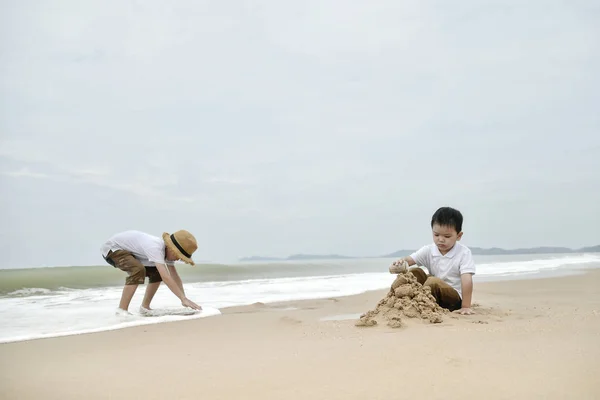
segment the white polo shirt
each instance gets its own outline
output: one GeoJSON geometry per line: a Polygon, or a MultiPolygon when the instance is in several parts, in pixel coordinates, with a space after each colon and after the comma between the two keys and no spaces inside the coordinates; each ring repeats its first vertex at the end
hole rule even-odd
{"type": "Polygon", "coordinates": [[[165,244],[163,239],[140,231],[131,230],[116,234],[107,240],[101,248],[102,255],[105,257],[109,251],[125,250],[131,252],[135,258],[139,260],[144,266],[155,266],[157,263],[169,265],[174,265],[174,263],[166,261],[165,256],[165,244]]]}
{"type": "Polygon", "coordinates": [[[412,254],[410,256],[418,266],[422,266],[426,267],[430,275],[440,278],[454,288],[462,298],[461,275],[467,273],[475,274],[476,270],[470,249],[456,241],[455,245],[446,255],[442,255],[435,244],[426,245],[412,254]]]}

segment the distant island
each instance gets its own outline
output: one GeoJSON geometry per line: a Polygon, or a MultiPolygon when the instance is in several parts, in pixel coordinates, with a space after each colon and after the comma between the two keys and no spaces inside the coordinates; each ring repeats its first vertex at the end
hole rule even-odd
{"type": "MultiPolygon", "coordinates": [[[[470,247],[473,255],[512,255],[535,254],[586,253],[596,253],[600,252],[600,245],[573,249],[563,247],[543,247],[527,248],[511,249],[470,247]]],[[[377,256],[354,257],[335,254],[318,255],[308,254],[297,254],[291,255],[285,258],[256,256],[246,257],[239,258],[239,262],[274,261],[287,261],[310,260],[336,260],[343,259],[388,258],[404,257],[411,254],[415,250],[400,250],[389,254],[377,256]]]]}

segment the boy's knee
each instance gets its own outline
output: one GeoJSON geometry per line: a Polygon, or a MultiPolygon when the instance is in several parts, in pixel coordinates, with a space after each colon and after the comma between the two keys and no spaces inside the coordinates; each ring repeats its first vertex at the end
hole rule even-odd
{"type": "Polygon", "coordinates": [[[439,278],[435,277],[428,277],[425,282],[424,285],[425,286],[429,286],[432,290],[437,289],[443,286],[444,286],[444,282],[439,278]]]}
{"type": "Polygon", "coordinates": [[[437,303],[442,307],[453,311],[457,309],[460,309],[462,300],[460,296],[456,290],[439,278],[435,277],[429,277],[425,283],[425,285],[431,289],[431,293],[435,298],[437,303]]]}
{"type": "Polygon", "coordinates": [[[409,269],[409,272],[413,274],[417,280],[421,285],[424,285],[427,279],[427,275],[424,270],[418,267],[414,267],[414,268],[409,269]]]}
{"type": "Polygon", "coordinates": [[[445,286],[443,281],[439,278],[435,277],[428,277],[423,286],[428,287],[430,288],[431,294],[435,297],[438,304],[440,304],[442,296],[442,288],[445,286]]]}

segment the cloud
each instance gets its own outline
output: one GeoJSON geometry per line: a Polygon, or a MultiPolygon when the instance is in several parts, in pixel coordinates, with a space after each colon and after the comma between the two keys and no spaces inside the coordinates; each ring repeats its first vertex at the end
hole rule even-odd
{"type": "Polygon", "coordinates": [[[496,1],[482,3],[472,0],[451,4],[442,1],[362,2],[311,1],[289,3],[263,0],[252,2],[170,3],[129,1],[38,3],[35,7],[14,1],[2,6],[0,52],[0,183],[15,196],[4,199],[3,219],[10,209],[20,216],[9,219],[22,227],[9,248],[18,251],[23,236],[36,241],[52,259],[43,263],[85,263],[90,259],[83,250],[76,261],[44,244],[48,233],[59,229],[59,237],[78,229],[80,239],[97,240],[126,225],[161,233],[165,224],[185,225],[199,233],[206,258],[231,260],[239,254],[312,252],[374,254],[417,246],[429,240],[427,220],[439,204],[452,204],[464,210],[473,245],[521,246],[546,244],[573,245],[588,244],[600,202],[595,186],[600,168],[600,120],[595,105],[600,103],[598,9],[594,2],[496,1]],[[569,231],[548,226],[549,214],[558,226],[569,223],[569,231]],[[50,208],[54,216],[40,215],[50,208]]]}
{"type": "MultiPolygon", "coordinates": [[[[60,166],[47,163],[42,163],[43,167],[36,167],[40,170],[30,170],[30,167],[25,166],[17,170],[9,171],[0,171],[0,174],[12,178],[27,178],[44,179],[63,182],[75,185],[80,185],[82,184],[108,188],[138,196],[146,200],[165,202],[177,202],[190,203],[196,201],[191,197],[181,196],[169,192],[163,187],[174,184],[172,180],[160,180],[134,181],[125,177],[118,177],[114,175],[107,169],[92,169],[70,170],[60,166]],[[41,169],[48,172],[39,172],[41,169]]],[[[0,156],[3,161],[7,159],[0,156]]]]}
{"type": "Polygon", "coordinates": [[[32,172],[27,169],[28,168],[23,168],[23,169],[16,171],[0,171],[0,174],[11,177],[18,177],[39,178],[48,178],[47,174],[32,172]]]}

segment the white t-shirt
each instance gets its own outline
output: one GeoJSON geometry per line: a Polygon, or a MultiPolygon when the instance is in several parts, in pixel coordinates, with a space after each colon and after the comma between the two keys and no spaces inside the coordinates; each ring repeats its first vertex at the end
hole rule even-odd
{"type": "Polygon", "coordinates": [[[157,263],[169,265],[174,264],[165,260],[165,244],[163,239],[140,231],[131,230],[116,234],[107,240],[101,248],[102,255],[105,257],[109,251],[125,250],[131,252],[135,258],[139,260],[144,266],[153,266],[157,263]]]}
{"type": "Polygon", "coordinates": [[[445,255],[442,255],[435,244],[426,245],[412,254],[410,256],[418,266],[422,266],[426,267],[430,274],[443,280],[455,289],[462,298],[461,281],[461,275],[467,273],[475,274],[476,270],[470,249],[460,243],[456,242],[454,247],[445,255]]]}

